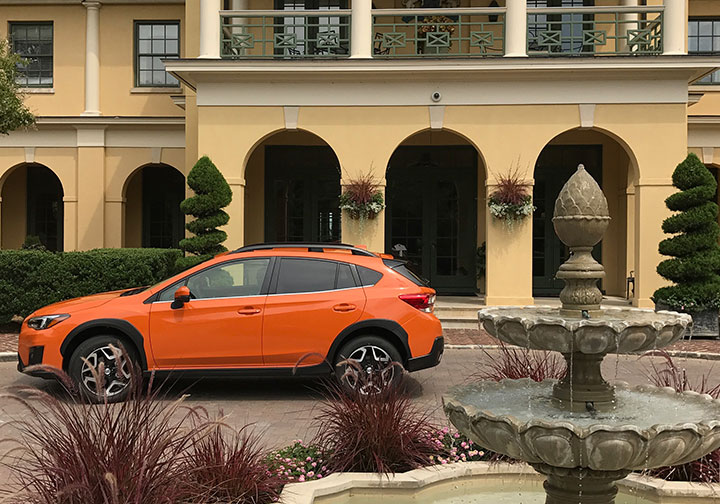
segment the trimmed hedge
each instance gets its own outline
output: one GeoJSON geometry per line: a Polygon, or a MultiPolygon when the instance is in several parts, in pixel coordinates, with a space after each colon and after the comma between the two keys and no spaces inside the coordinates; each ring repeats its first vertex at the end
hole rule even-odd
{"type": "Polygon", "coordinates": [[[154,284],[176,274],[175,263],[183,254],[177,249],[97,249],[85,252],[64,252],[56,253],[33,250],[0,250],[0,323],[10,322],[13,316],[25,317],[34,311],[46,305],[64,300],[96,293],[154,284]]]}

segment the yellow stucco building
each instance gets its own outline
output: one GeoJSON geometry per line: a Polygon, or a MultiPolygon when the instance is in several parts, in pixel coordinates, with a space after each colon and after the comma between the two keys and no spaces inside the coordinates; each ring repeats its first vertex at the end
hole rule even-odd
{"type": "Polygon", "coordinates": [[[534,297],[558,294],[560,285],[553,275],[567,252],[555,236],[551,221],[554,197],[580,162],[602,183],[613,221],[597,253],[608,271],[601,288],[609,295],[626,296],[627,277],[634,276],[633,305],[648,308],[653,291],[663,283],[656,271],[665,197],[673,192],[670,174],[690,150],[714,170],[720,165],[720,74],[713,73],[720,65],[720,2],[713,0],[276,0],[0,0],[0,32],[28,62],[21,75],[28,106],[39,116],[36,128],[0,137],[0,248],[19,248],[28,235],[37,235],[52,250],[83,250],[101,247],[175,246],[185,231],[177,205],[185,195],[184,177],[200,155],[209,155],[233,188],[227,247],[262,241],[344,241],[386,252],[402,244],[418,269],[442,293],[484,293],[486,304],[531,304],[534,297]],[[486,203],[499,178],[516,170],[523,178],[538,210],[510,228],[490,214],[486,203]],[[384,190],[387,208],[376,218],[359,223],[337,209],[342,186],[370,172],[384,190]],[[477,279],[478,247],[485,251],[486,275],[477,279]]]}

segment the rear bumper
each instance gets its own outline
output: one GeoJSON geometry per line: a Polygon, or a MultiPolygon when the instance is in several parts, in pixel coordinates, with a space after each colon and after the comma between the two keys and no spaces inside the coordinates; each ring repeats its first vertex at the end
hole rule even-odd
{"type": "Polygon", "coordinates": [[[444,338],[441,336],[435,338],[433,345],[429,354],[409,359],[407,363],[406,370],[412,372],[436,366],[440,363],[444,350],[444,338]]]}

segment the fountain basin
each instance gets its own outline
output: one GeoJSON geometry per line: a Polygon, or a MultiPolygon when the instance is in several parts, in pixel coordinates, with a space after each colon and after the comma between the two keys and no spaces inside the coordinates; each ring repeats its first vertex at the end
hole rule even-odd
{"type": "MultiPolygon", "coordinates": [[[[285,504],[372,504],[391,500],[396,504],[466,504],[470,502],[501,504],[545,504],[545,495],[541,484],[545,478],[524,464],[470,462],[423,468],[387,476],[368,473],[344,473],[334,474],[320,480],[286,485],[280,500],[285,504]]],[[[632,474],[617,483],[619,491],[615,504],[720,504],[720,484],[709,485],[696,483],[672,482],[632,474]]]]}
{"type": "Polygon", "coordinates": [[[552,396],[555,380],[546,380],[540,383],[527,379],[484,382],[452,388],[444,398],[445,412],[456,428],[482,447],[531,463],[570,469],[580,467],[597,471],[637,470],[676,465],[695,460],[720,447],[720,400],[693,392],[678,393],[671,389],[645,386],[631,388],[621,384],[616,387],[616,407],[614,411],[589,413],[563,411],[554,406],[552,396]]]}
{"type": "Polygon", "coordinates": [[[655,312],[647,309],[629,308],[605,308],[600,315],[589,318],[573,317],[561,312],[560,308],[545,306],[501,306],[482,309],[478,312],[479,324],[491,335],[506,343],[530,349],[556,351],[564,354],[577,353],[590,354],[625,353],[642,352],[664,347],[678,341],[692,321],[690,315],[667,311],[655,312]]]}

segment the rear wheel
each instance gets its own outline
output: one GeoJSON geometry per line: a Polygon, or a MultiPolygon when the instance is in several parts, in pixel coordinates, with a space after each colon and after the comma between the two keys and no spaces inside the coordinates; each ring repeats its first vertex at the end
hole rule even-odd
{"type": "Polygon", "coordinates": [[[400,354],[393,344],[380,337],[372,335],[356,337],[344,345],[338,353],[335,362],[335,373],[343,388],[350,391],[357,391],[364,394],[378,392],[384,387],[397,385],[403,375],[402,359],[400,354]]]}
{"type": "Polygon", "coordinates": [[[129,393],[134,372],[133,367],[138,361],[136,350],[114,335],[102,335],[92,337],[82,342],[75,350],[70,359],[67,372],[76,384],[81,395],[89,401],[97,403],[102,402],[107,398],[107,402],[116,402],[123,401],[129,393]]]}

